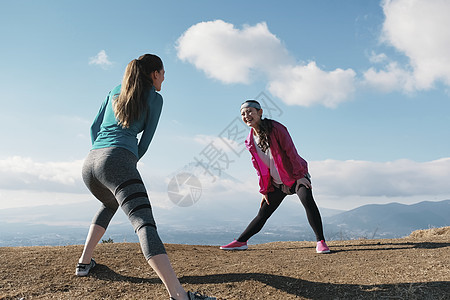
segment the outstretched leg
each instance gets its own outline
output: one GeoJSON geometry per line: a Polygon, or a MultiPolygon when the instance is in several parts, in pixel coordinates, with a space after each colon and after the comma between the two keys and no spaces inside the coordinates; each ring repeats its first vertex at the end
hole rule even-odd
{"type": "Polygon", "coordinates": [[[98,155],[91,154],[93,163],[90,168],[83,169],[83,177],[91,192],[104,204],[94,218],[88,236],[82,257],[88,260],[92,257],[93,249],[105,231],[113,215],[120,206],[129,219],[139,238],[142,251],[148,262],[163,282],[167,289],[170,297],[177,299],[188,299],[187,295],[180,283],[171,265],[163,244],[158,235],[149,199],[144,184],[136,167],[137,159],[130,151],[118,148],[111,148],[90,152],[98,155]]]}
{"type": "Polygon", "coordinates": [[[98,153],[92,150],[84,162],[82,173],[83,180],[88,188],[94,196],[102,202],[102,206],[94,217],[88,233],[83,251],[79,260],[79,263],[86,264],[90,263],[96,246],[105,232],[111,220],[119,206],[115,197],[112,192],[99,181],[94,175],[95,164],[98,159],[98,153]]]}
{"type": "Polygon", "coordinates": [[[149,264],[157,274],[164,284],[170,296],[176,299],[187,299],[187,295],[184,289],[181,285],[172,267],[167,254],[160,254],[151,257],[148,261],[149,264]]]}
{"type": "Polygon", "coordinates": [[[303,185],[297,190],[297,194],[301,202],[305,209],[308,221],[314,232],[317,240],[318,241],[324,240],[323,227],[321,218],[320,213],[316,204],[313,197],[312,189],[308,188],[303,185]]]}
{"type": "Polygon", "coordinates": [[[273,192],[268,193],[268,197],[269,205],[265,201],[261,206],[257,215],[250,223],[244,231],[237,240],[239,242],[245,242],[251,238],[252,236],[256,234],[261,230],[268,219],[279,206],[283,200],[286,196],[286,194],[276,187],[273,192]]]}
{"type": "Polygon", "coordinates": [[[103,235],[105,233],[106,229],[100,226],[95,224],[91,224],[86,240],[84,248],[81,256],[79,260],[79,263],[85,264],[89,264],[93,255],[93,251],[103,235]]]}

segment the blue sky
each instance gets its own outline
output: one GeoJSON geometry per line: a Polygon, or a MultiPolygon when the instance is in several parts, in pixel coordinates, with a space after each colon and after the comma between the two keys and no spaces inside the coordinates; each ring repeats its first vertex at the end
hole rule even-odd
{"type": "Polygon", "coordinates": [[[237,153],[228,146],[239,147],[235,140],[220,139],[235,122],[242,101],[262,95],[277,108],[273,117],[287,126],[300,153],[309,163],[317,203],[321,208],[348,209],[371,203],[434,201],[450,198],[448,180],[450,173],[450,115],[450,61],[447,54],[450,44],[450,4],[445,1],[430,0],[416,1],[284,1],[277,4],[272,1],[247,2],[243,1],[168,1],[2,1],[0,5],[0,79],[2,90],[0,114],[4,125],[0,150],[0,208],[93,202],[81,180],[81,165],[90,148],[89,127],[108,91],[120,83],[124,69],[129,61],[145,53],[157,53],[164,61],[166,76],[162,91],[164,106],[158,129],[148,152],[139,165],[155,208],[178,217],[187,212],[210,212],[220,210],[223,205],[255,210],[260,201],[256,175],[247,152],[237,153]],[[202,186],[201,198],[191,208],[180,208],[170,200],[167,191],[170,180],[182,169],[196,174],[202,186]],[[205,155],[207,149],[215,150],[228,160],[221,173],[210,174],[192,168],[192,164],[205,155]]]}

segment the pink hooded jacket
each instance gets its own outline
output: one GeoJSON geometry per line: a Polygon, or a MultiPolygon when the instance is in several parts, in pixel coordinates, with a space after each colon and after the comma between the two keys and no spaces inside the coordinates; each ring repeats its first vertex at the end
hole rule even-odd
{"type": "MultiPolygon", "coordinates": [[[[270,148],[274,161],[277,170],[283,183],[287,186],[290,187],[299,179],[304,177],[308,172],[307,162],[299,155],[291,138],[286,127],[277,121],[271,120],[273,128],[269,138],[270,148]]],[[[254,142],[253,136],[254,129],[252,128],[245,142],[246,147],[250,152],[252,156],[252,161],[259,178],[260,194],[266,194],[274,190],[269,169],[260,158],[255,147],[257,147],[254,142]]]]}

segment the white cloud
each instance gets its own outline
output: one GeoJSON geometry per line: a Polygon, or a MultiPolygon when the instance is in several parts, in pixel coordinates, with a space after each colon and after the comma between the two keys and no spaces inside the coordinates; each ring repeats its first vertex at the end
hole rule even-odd
{"type": "Polygon", "coordinates": [[[282,68],[279,72],[276,72],[277,76],[270,81],[268,89],[274,95],[282,99],[286,103],[292,105],[297,105],[308,106],[316,104],[321,104],[327,107],[336,107],[338,104],[347,100],[354,90],[355,78],[355,72],[350,69],[345,70],[339,69],[329,72],[324,71],[317,67],[316,62],[311,62],[307,65],[300,65],[282,68]]]}
{"type": "Polygon", "coordinates": [[[100,66],[104,68],[108,67],[112,65],[112,63],[108,58],[107,54],[106,54],[105,50],[101,50],[95,57],[91,57],[89,60],[89,64],[92,65],[96,65],[100,66]]]}
{"type": "MultiPolygon", "coordinates": [[[[417,162],[409,160],[400,160],[389,162],[356,161],[354,160],[344,161],[330,160],[309,162],[309,167],[312,178],[315,198],[319,206],[337,209],[350,209],[369,204],[382,204],[396,202],[407,204],[411,204],[423,201],[437,201],[450,199],[450,187],[447,182],[450,175],[450,157],[426,162],[417,162]]],[[[214,180],[208,175],[203,172],[197,172],[193,169],[188,170],[191,174],[195,174],[202,184],[203,191],[198,205],[205,206],[210,210],[221,210],[225,202],[232,207],[238,207],[254,210],[260,196],[257,176],[250,164],[245,164],[235,172],[229,173],[238,180],[217,176],[214,180]]],[[[163,192],[159,196],[168,198],[163,192]]],[[[292,201],[297,201],[295,197],[291,197],[292,201]]]]}
{"type": "Polygon", "coordinates": [[[43,163],[34,161],[30,158],[16,156],[0,160],[0,188],[7,189],[32,190],[44,190],[50,187],[57,190],[72,190],[82,185],[81,180],[81,168],[83,161],[79,160],[68,162],[47,162],[43,163]]]}
{"type": "Polygon", "coordinates": [[[373,63],[380,63],[387,60],[387,55],[384,53],[382,53],[378,54],[373,51],[372,51],[369,57],[369,61],[373,63]]]}
{"type": "MultiPolygon", "coordinates": [[[[58,205],[64,205],[76,203],[83,203],[82,205],[85,206],[84,202],[97,201],[91,196],[87,190],[84,194],[80,193],[67,192],[65,193],[51,190],[43,191],[22,189],[22,190],[0,189],[0,209],[28,207],[47,205],[51,206],[58,205]]],[[[91,214],[95,214],[93,210],[91,214]]],[[[21,214],[19,218],[23,217],[21,214]]]]}
{"type": "Polygon", "coordinates": [[[233,24],[227,23],[221,20],[202,22],[192,26],[178,39],[177,44],[178,57],[182,60],[190,63],[207,74],[209,77],[217,79],[225,83],[249,83],[251,75],[257,76],[261,75],[268,79],[269,91],[288,104],[306,106],[317,104],[334,107],[339,103],[348,99],[353,91],[355,72],[350,69],[345,70],[339,69],[332,71],[321,70],[314,61],[307,64],[296,64],[294,59],[278,38],[269,31],[266,22],[259,23],[254,26],[245,25],[242,29],[235,28],[233,24]]]}
{"type": "Polygon", "coordinates": [[[450,158],[444,158],[438,160],[426,162],[416,162],[409,160],[399,160],[391,162],[349,161],[341,161],[329,160],[317,162],[311,162],[310,167],[313,178],[317,183],[318,190],[323,194],[335,196],[347,196],[370,197],[374,198],[383,197],[391,198],[400,197],[411,197],[416,196],[433,197],[437,195],[450,195],[450,185],[448,185],[448,178],[450,178],[450,158]]]}
{"type": "MultiPolygon", "coordinates": [[[[425,162],[417,162],[409,160],[400,160],[389,162],[376,162],[351,160],[347,161],[328,160],[310,162],[309,167],[312,178],[315,198],[319,206],[340,209],[348,209],[367,204],[377,204],[395,202],[410,204],[418,202],[450,199],[450,187],[447,182],[450,177],[450,157],[437,160],[425,162]]],[[[0,161],[0,208],[76,203],[87,201],[97,201],[87,190],[81,179],[81,169],[82,161],[38,163],[29,158],[15,157],[0,161]]],[[[197,176],[201,183],[203,191],[198,205],[201,210],[221,211],[225,202],[230,208],[243,207],[252,210],[259,200],[259,190],[257,177],[249,162],[242,164],[235,162],[231,172],[214,178],[207,174],[201,169],[191,168],[187,170],[197,176]]],[[[152,204],[159,209],[170,210],[177,206],[169,200],[167,192],[170,176],[166,178],[160,174],[155,175],[141,165],[141,174],[145,180],[152,204]]]]}
{"type": "Polygon", "coordinates": [[[386,0],[382,4],[385,16],[385,21],[383,25],[382,40],[409,58],[409,65],[401,67],[391,62],[386,66],[386,70],[380,70],[370,69],[365,75],[366,82],[379,87],[384,83],[384,90],[392,90],[392,83],[388,80],[393,79],[400,89],[407,92],[431,89],[436,82],[440,81],[450,86],[450,57],[447,52],[450,47],[450,19],[447,15],[450,11],[450,2],[443,0],[386,0]]]}
{"type": "Polygon", "coordinates": [[[265,22],[259,23],[254,26],[244,26],[242,30],[235,28],[233,24],[227,23],[221,20],[202,22],[192,26],[178,39],[177,44],[178,57],[183,60],[193,64],[197,68],[203,71],[209,76],[227,83],[250,83],[250,75],[252,71],[268,70],[270,66],[288,62],[289,58],[287,52],[277,37],[269,31],[265,22]]]}
{"type": "Polygon", "coordinates": [[[397,62],[390,62],[385,68],[385,70],[377,70],[373,68],[368,69],[364,74],[365,83],[383,92],[402,91],[409,93],[415,91],[415,81],[411,72],[400,67],[397,62]]]}

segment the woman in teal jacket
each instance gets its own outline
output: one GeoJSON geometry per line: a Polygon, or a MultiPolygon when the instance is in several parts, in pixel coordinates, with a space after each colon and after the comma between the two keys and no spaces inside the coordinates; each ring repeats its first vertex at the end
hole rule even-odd
{"type": "Polygon", "coordinates": [[[312,194],[312,188],[307,163],[298,153],[292,140],[285,126],[276,121],[262,118],[263,111],[259,103],[254,100],[248,100],[241,105],[241,113],[242,119],[251,129],[245,143],[252,156],[252,161],[259,178],[260,193],[263,195],[261,204],[258,214],[251,222],[238,239],[219,248],[226,250],[244,250],[248,248],[247,241],[254,235],[260,231],[268,219],[287,195],[297,194],[305,208],[308,220],[316,236],[317,242],[316,253],[330,253],[329,249],[325,242],[322,223],[320,214],[312,194]]]}
{"type": "Polygon", "coordinates": [[[157,55],[145,54],[129,63],[126,68],[122,83],[111,91],[103,103],[91,127],[92,148],[83,165],[82,173],[84,182],[91,192],[103,204],[92,221],[83,251],[76,268],[76,276],[86,276],[96,264],[92,257],[94,250],[104,233],[116,211],[120,207],[128,217],[139,239],[142,251],[147,261],[157,274],[165,285],[171,299],[181,300],[192,299],[216,299],[191,292],[185,292],[178,279],[171,265],[164,246],[158,235],[148,195],[141,177],[137,169],[137,162],[146,152],[155,132],[162,109],[163,99],[159,93],[164,77],[165,72],[162,61],[157,55]],[[142,132],[141,138],[137,139],[137,135],[142,132]]]}

